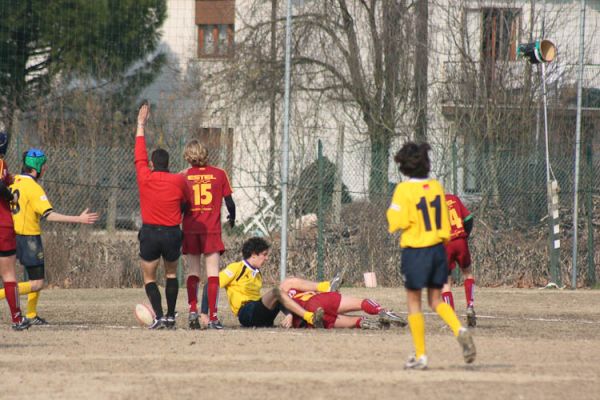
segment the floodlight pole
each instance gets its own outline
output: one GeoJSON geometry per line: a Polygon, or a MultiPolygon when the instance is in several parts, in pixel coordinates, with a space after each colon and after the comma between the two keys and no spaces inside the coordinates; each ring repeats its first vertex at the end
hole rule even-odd
{"type": "Polygon", "coordinates": [[[284,101],[284,120],[282,144],[281,190],[281,234],[280,269],[280,280],[282,281],[286,278],[287,255],[288,205],[288,187],[289,153],[289,131],[290,87],[291,51],[291,19],[292,7],[291,0],[287,0],[286,29],[285,54],[285,78],[284,101]]]}
{"type": "Polygon", "coordinates": [[[585,18],[586,0],[581,0],[580,21],[579,65],[578,75],[577,92],[576,132],[575,149],[574,183],[573,194],[573,238],[572,261],[572,274],[571,285],[572,289],[576,289],[577,285],[577,263],[578,241],[578,201],[579,173],[581,138],[582,87],[584,64],[584,58],[585,18]]]}

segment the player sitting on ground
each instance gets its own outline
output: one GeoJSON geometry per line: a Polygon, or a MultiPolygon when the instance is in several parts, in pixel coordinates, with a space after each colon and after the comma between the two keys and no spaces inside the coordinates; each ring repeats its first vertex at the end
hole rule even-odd
{"type": "MultiPolygon", "coordinates": [[[[311,292],[303,292],[296,289],[296,278],[290,278],[281,283],[280,289],[306,310],[313,311],[321,307],[324,311],[323,324],[325,329],[340,328],[381,329],[387,328],[391,325],[406,326],[406,321],[395,313],[384,308],[372,299],[364,299],[343,295],[338,292],[327,292],[323,293],[311,292]],[[355,311],[362,311],[370,315],[377,315],[377,318],[369,318],[364,316],[344,315],[355,311]]],[[[297,328],[307,327],[303,320],[292,314],[288,314],[283,319],[281,325],[286,328],[292,327],[297,328]]]]}
{"type": "Polygon", "coordinates": [[[452,292],[452,272],[456,265],[460,267],[464,280],[464,286],[467,308],[467,325],[470,327],[476,327],[476,315],[474,309],[474,277],[472,273],[471,262],[471,257],[467,240],[473,227],[473,216],[463,204],[458,196],[451,194],[446,194],[446,202],[448,207],[451,230],[450,240],[445,246],[448,262],[449,271],[448,280],[442,289],[442,299],[455,310],[452,292]]]}
{"type": "MultiPolygon", "coordinates": [[[[231,310],[238,318],[241,325],[245,327],[271,327],[281,308],[280,303],[289,311],[299,316],[309,325],[322,328],[324,311],[318,308],[314,312],[306,310],[287,296],[282,296],[280,287],[274,288],[261,297],[262,279],[261,268],[268,259],[270,245],[262,238],[255,237],[247,240],[243,245],[242,252],[243,260],[230,264],[219,273],[220,286],[226,290],[231,310]]],[[[299,290],[325,292],[337,290],[342,279],[338,277],[331,281],[313,282],[297,278],[295,284],[299,290]]]]}

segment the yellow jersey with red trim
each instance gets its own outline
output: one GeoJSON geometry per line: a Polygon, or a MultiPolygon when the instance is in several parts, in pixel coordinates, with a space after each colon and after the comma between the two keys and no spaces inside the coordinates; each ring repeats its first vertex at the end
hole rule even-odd
{"type": "Polygon", "coordinates": [[[442,243],[446,243],[450,237],[450,226],[444,190],[440,183],[434,179],[417,179],[413,178],[397,185],[390,205],[387,211],[388,231],[392,233],[401,230],[400,247],[405,248],[419,248],[430,247],[442,243]]]}
{"type": "Polygon", "coordinates": [[[14,225],[15,233],[21,235],[41,235],[40,219],[52,211],[52,207],[43,188],[32,176],[21,174],[15,176],[14,181],[10,188],[13,193],[18,196],[18,200],[17,204],[12,206],[12,214],[14,225]]]}
{"type": "Polygon", "coordinates": [[[231,263],[219,273],[219,282],[221,288],[225,288],[232,313],[237,316],[240,309],[247,302],[261,300],[262,276],[259,269],[252,266],[244,260],[237,262],[231,263]]]}

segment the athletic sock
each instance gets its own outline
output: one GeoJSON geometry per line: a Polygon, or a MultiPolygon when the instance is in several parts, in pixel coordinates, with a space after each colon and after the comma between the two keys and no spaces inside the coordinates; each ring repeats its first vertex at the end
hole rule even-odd
{"type": "Polygon", "coordinates": [[[36,317],[37,315],[37,305],[39,298],[40,294],[40,290],[36,292],[32,292],[28,294],[27,311],[26,316],[28,319],[32,319],[36,317]]]}
{"type": "Polygon", "coordinates": [[[454,336],[458,336],[459,331],[462,326],[456,315],[454,311],[447,303],[441,302],[435,309],[436,312],[444,321],[451,329],[453,332],[454,336]]]}
{"type": "Polygon", "coordinates": [[[314,325],[314,313],[309,311],[306,311],[303,316],[303,319],[308,323],[312,325],[314,325]]]}
{"type": "Polygon", "coordinates": [[[145,285],[145,290],[149,300],[151,304],[157,319],[159,319],[163,317],[162,301],[160,292],[155,282],[150,282],[145,285]]]}
{"type": "Polygon", "coordinates": [[[425,351],[425,324],[424,317],[423,313],[408,314],[408,322],[411,332],[414,346],[415,350],[415,355],[417,359],[426,354],[425,351]]]}
{"type": "Polygon", "coordinates": [[[189,275],[187,279],[187,283],[186,283],[188,299],[189,308],[189,312],[197,312],[198,295],[199,277],[195,275],[189,275]]]}
{"type": "Polygon", "coordinates": [[[175,312],[177,299],[179,288],[179,284],[177,278],[166,278],[165,294],[167,303],[167,317],[175,317],[175,312]]]}
{"type": "Polygon", "coordinates": [[[317,291],[320,292],[329,292],[330,290],[330,282],[328,281],[322,281],[317,283],[317,291]]]}
{"type": "Polygon", "coordinates": [[[376,302],[374,300],[368,299],[363,299],[361,303],[361,310],[368,314],[373,315],[377,315],[382,309],[381,305],[380,305],[376,302]]]}
{"type": "Polygon", "coordinates": [[[466,297],[467,307],[472,307],[474,303],[474,290],[475,282],[473,278],[467,278],[464,283],[465,293],[466,297]]]}
{"type": "MultiPolygon", "coordinates": [[[[19,282],[17,286],[18,286],[18,289],[19,295],[23,295],[31,293],[31,283],[30,281],[27,281],[23,282],[19,282]]],[[[6,296],[5,289],[0,289],[0,300],[1,300],[7,297],[6,296]]]]}
{"type": "Polygon", "coordinates": [[[355,322],[355,328],[356,328],[360,329],[361,327],[361,323],[364,318],[365,317],[358,317],[355,322]]]}
{"type": "Polygon", "coordinates": [[[10,309],[11,317],[13,323],[19,323],[22,317],[20,308],[19,303],[19,298],[17,286],[17,283],[13,281],[14,282],[4,282],[4,288],[6,299],[10,309]]]}
{"type": "Polygon", "coordinates": [[[217,320],[217,302],[219,287],[219,276],[212,276],[207,278],[207,284],[208,288],[207,288],[209,311],[209,318],[211,322],[217,320]]]}
{"type": "Polygon", "coordinates": [[[453,310],[455,309],[454,304],[453,295],[451,291],[447,291],[449,292],[443,292],[442,294],[442,298],[444,302],[445,303],[449,305],[450,305],[453,310]]]}

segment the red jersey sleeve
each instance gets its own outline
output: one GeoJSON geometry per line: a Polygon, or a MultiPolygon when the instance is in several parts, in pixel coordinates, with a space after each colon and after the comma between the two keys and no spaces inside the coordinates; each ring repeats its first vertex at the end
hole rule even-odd
{"type": "Polygon", "coordinates": [[[134,159],[138,183],[143,182],[147,178],[151,171],[148,165],[148,158],[146,146],[145,137],[143,136],[137,136],[135,140],[134,159]]]}
{"type": "Polygon", "coordinates": [[[222,190],[223,197],[225,197],[230,196],[233,192],[233,191],[230,184],[229,178],[226,172],[223,169],[223,176],[224,174],[222,190]]]}

